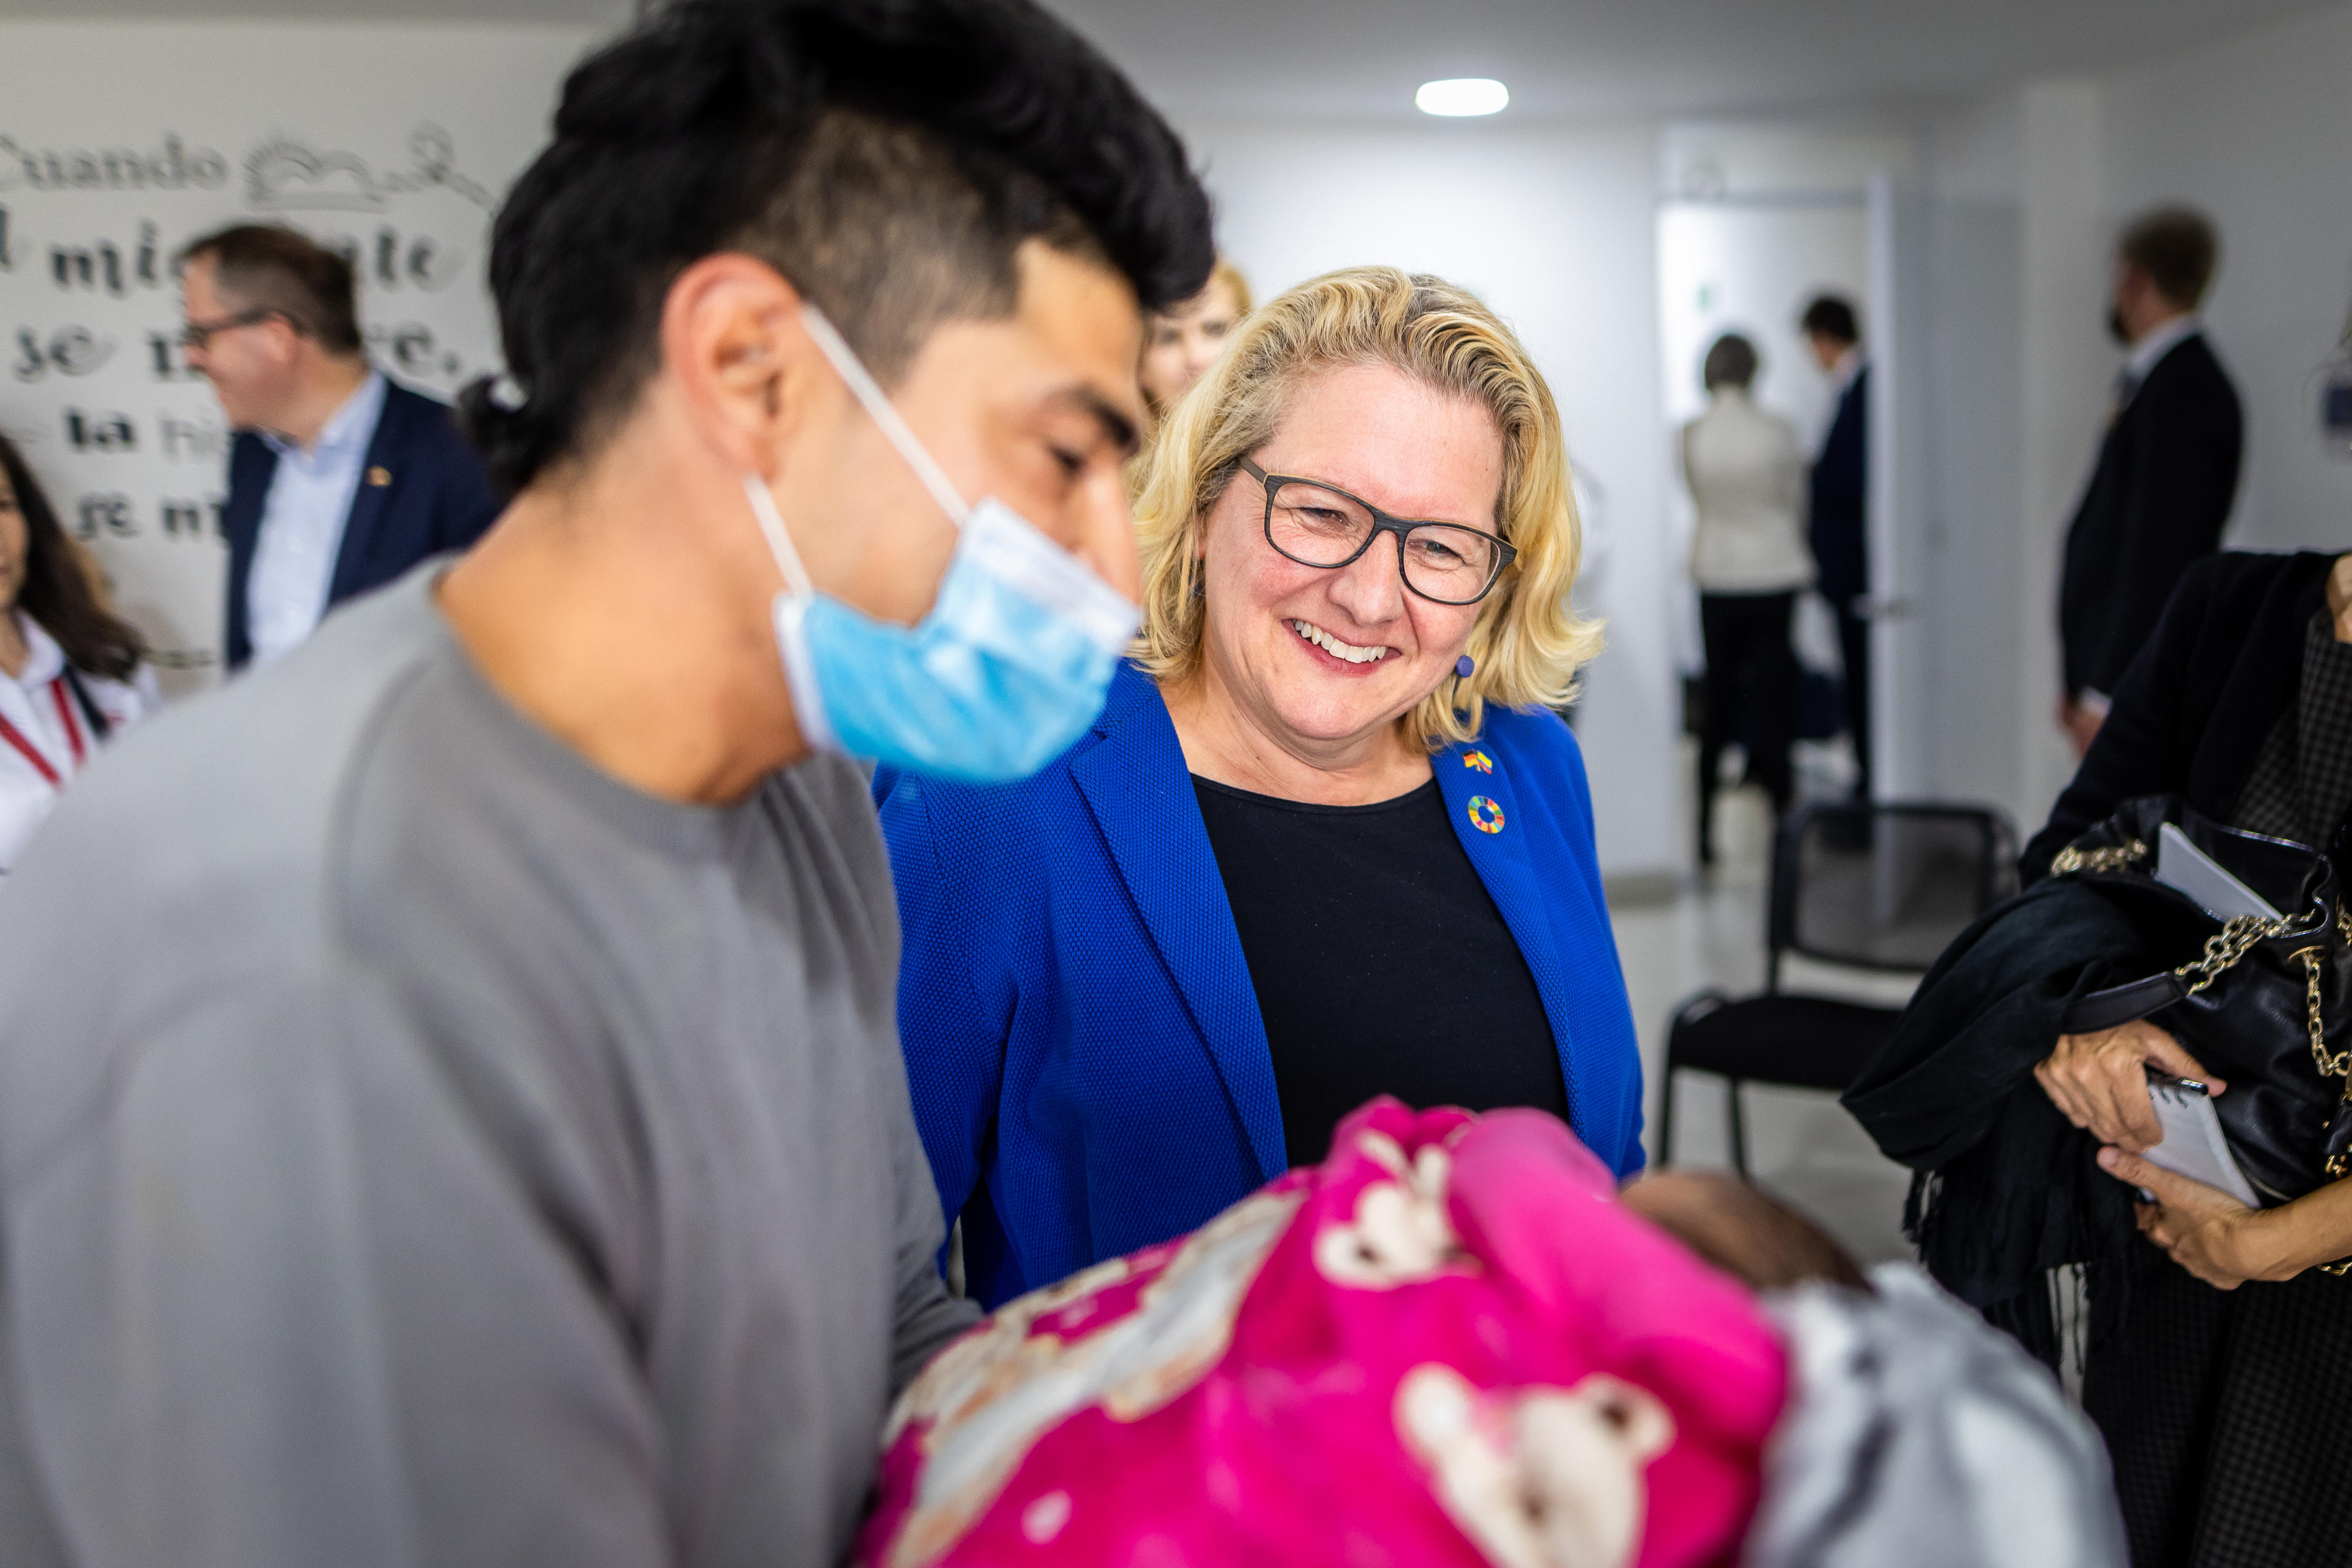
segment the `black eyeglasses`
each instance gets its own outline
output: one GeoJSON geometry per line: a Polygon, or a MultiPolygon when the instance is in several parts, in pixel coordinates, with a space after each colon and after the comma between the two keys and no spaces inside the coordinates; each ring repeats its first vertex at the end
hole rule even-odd
{"type": "Polygon", "coordinates": [[[1399,518],[1343,490],[1318,480],[1268,473],[1246,456],[1239,465],[1263,485],[1266,501],[1265,530],[1268,543],[1289,560],[1321,569],[1345,568],[1361,557],[1382,532],[1398,536],[1401,578],[1411,591],[1430,601],[1454,605],[1472,604],[1484,598],[1517,551],[1496,535],[1459,525],[1399,518]]]}
{"type": "Polygon", "coordinates": [[[283,311],[268,308],[255,308],[208,322],[186,321],[177,341],[183,350],[201,352],[206,350],[213,336],[221,332],[256,324],[273,318],[283,318],[299,332],[300,326],[283,311]]]}

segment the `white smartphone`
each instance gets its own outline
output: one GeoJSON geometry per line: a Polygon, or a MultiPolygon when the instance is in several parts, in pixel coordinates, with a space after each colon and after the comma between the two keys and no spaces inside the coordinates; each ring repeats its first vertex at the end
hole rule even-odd
{"type": "Polygon", "coordinates": [[[2206,1086],[2201,1082],[2148,1070],[2148,1090],[2164,1136],[2141,1156],[2160,1167],[2221,1190],[2250,1207],[2261,1207],[2257,1194],[2231,1155],[2206,1086]]]}

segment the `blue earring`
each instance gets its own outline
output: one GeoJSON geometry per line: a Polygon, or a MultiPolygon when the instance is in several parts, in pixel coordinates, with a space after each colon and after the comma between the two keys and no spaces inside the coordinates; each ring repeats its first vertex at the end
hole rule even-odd
{"type": "Polygon", "coordinates": [[[1454,673],[1457,679],[1465,678],[1474,673],[1475,667],[1474,659],[1465,654],[1457,659],[1454,668],[1454,673]]]}

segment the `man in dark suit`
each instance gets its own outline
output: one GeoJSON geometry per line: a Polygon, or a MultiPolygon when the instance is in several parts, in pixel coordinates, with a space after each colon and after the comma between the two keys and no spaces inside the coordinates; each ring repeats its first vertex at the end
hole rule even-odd
{"type": "Polygon", "coordinates": [[[358,327],[352,270],[347,259],[282,226],[236,225],[194,241],[181,256],[186,359],[213,385],[235,435],[224,526],[230,549],[223,654],[230,670],[282,653],[307,637],[329,607],[397,578],[424,558],[471,545],[500,509],[481,464],[457,429],[445,404],[391,382],[369,364],[358,327]]]}
{"type": "Polygon", "coordinates": [[[1842,651],[1843,715],[1860,768],[1855,797],[1871,799],[1871,754],[1867,521],[1868,368],[1862,356],[1856,314],[1850,301],[1824,293],[1810,302],[1799,322],[1818,365],[1839,387],[1838,407],[1811,472],[1809,539],[1816,568],[1816,587],[1835,615],[1842,651]]]}
{"type": "Polygon", "coordinates": [[[2202,336],[2196,312],[2211,282],[2218,260],[2218,239],[2210,222],[2193,211],[2171,207],[2147,214],[2126,230],[2117,248],[2108,329],[2129,349],[2098,459],[2064,543],[2059,608],[2063,668],[2057,716],[2080,757],[2089,747],[2121,677],[2154,629],[2175,586],[2191,563],[2218,550],[2237,486],[2242,447],[2242,418],[2234,388],[2202,336]]]}

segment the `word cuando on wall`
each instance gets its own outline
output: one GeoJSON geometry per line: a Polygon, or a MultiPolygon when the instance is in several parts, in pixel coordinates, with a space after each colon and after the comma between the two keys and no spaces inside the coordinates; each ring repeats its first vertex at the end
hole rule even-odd
{"type": "Polygon", "coordinates": [[[7,134],[0,134],[0,191],[25,188],[47,192],[79,191],[215,190],[227,184],[229,162],[219,152],[207,147],[187,148],[177,132],[164,132],[160,147],[146,152],[128,148],[77,149],[27,148],[7,134]]]}

